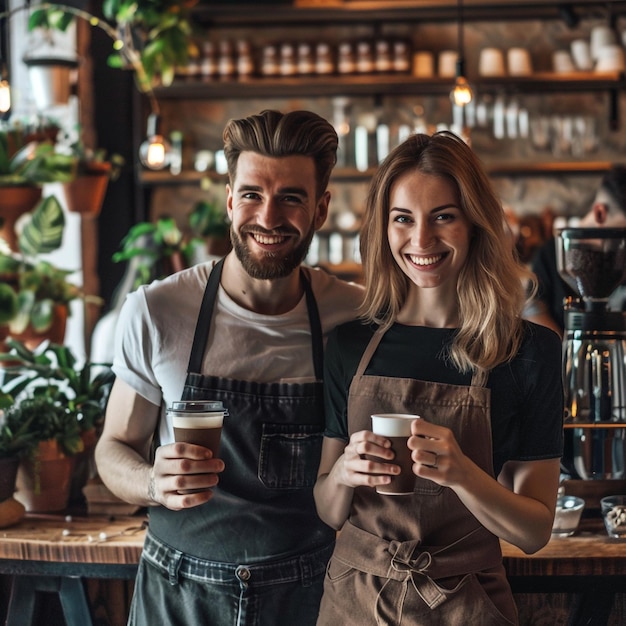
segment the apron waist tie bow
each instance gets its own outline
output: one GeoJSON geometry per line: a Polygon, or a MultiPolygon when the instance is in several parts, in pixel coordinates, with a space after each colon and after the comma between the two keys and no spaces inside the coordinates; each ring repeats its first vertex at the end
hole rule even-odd
{"type": "Polygon", "coordinates": [[[375,616],[378,626],[390,626],[401,623],[402,611],[405,599],[412,587],[430,609],[440,606],[456,590],[443,588],[436,583],[434,579],[460,576],[497,566],[501,559],[499,550],[488,554],[478,549],[472,550],[470,546],[476,546],[486,540],[485,533],[497,541],[495,537],[480,525],[468,534],[445,546],[435,547],[422,545],[420,540],[404,541],[387,541],[347,522],[340,532],[333,558],[359,570],[385,579],[377,595],[375,616]],[[396,615],[385,617],[392,602],[395,606],[396,615]],[[460,559],[456,548],[460,548],[464,558],[460,559]],[[393,583],[401,585],[392,592],[393,583]]]}
{"type": "Polygon", "coordinates": [[[377,596],[376,605],[376,623],[382,626],[387,626],[387,621],[381,616],[380,603],[387,586],[391,581],[400,582],[402,586],[398,599],[398,618],[401,618],[404,602],[409,589],[409,582],[430,609],[434,609],[444,602],[447,597],[441,588],[432,579],[427,573],[433,558],[430,552],[421,552],[416,559],[408,559],[401,554],[403,546],[400,542],[392,541],[389,545],[389,550],[392,555],[388,575],[377,596]]]}

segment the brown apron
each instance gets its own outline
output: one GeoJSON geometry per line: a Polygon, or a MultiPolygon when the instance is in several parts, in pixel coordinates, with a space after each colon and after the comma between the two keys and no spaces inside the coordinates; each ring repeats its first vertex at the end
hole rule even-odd
{"type": "MultiPolygon", "coordinates": [[[[464,626],[478,624],[482,626],[517,624],[517,611],[502,563],[502,556],[498,538],[483,527],[461,502],[453,490],[416,476],[414,494],[394,496],[377,494],[373,488],[357,487],[354,491],[351,513],[338,536],[335,550],[328,566],[318,626],[415,625],[464,626]]],[[[350,387],[348,405],[348,428],[350,434],[360,430],[371,430],[371,414],[377,412],[402,412],[419,415],[431,422],[451,429],[462,450],[483,470],[493,476],[490,412],[490,391],[486,387],[488,371],[476,370],[469,387],[390,377],[363,375],[384,333],[378,331],[372,338],[362,357],[350,387]]]]}

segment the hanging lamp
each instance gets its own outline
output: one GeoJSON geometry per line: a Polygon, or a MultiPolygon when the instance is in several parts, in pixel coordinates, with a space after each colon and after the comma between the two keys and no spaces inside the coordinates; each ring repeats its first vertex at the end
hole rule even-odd
{"type": "Polygon", "coordinates": [[[463,11],[462,0],[458,0],[458,53],[456,65],[456,78],[454,87],[450,95],[452,101],[456,106],[464,107],[472,101],[473,96],[473,92],[465,76],[465,66],[463,32],[463,11]]]}

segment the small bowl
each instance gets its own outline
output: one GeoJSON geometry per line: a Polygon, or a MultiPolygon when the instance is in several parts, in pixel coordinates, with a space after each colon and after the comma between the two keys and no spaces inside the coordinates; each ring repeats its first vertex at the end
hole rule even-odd
{"type": "Polygon", "coordinates": [[[626,539],[626,495],[616,495],[614,496],[608,496],[601,499],[601,509],[605,527],[609,536],[613,538],[626,539]]]}
{"type": "Polygon", "coordinates": [[[557,537],[567,537],[572,535],[577,530],[582,513],[585,506],[585,501],[579,497],[568,495],[557,497],[555,516],[552,531],[552,536],[557,537]]]}

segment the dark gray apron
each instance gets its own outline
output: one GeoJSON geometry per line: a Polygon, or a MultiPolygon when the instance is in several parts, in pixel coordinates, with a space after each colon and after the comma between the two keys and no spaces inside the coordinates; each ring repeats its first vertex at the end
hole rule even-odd
{"type": "MultiPolygon", "coordinates": [[[[516,609],[503,567],[499,539],[483,527],[467,509],[452,490],[427,479],[415,477],[414,494],[397,496],[381,495],[371,488],[355,488],[350,516],[339,534],[334,552],[328,567],[318,626],[412,625],[463,626],[477,624],[484,626],[509,625],[516,622],[516,609]]],[[[402,412],[416,415],[452,430],[462,450],[486,472],[493,476],[490,412],[490,390],[485,387],[488,375],[484,370],[475,371],[470,387],[391,377],[366,376],[364,372],[384,334],[379,330],[372,338],[362,357],[350,388],[348,404],[348,433],[371,429],[371,414],[378,412],[402,412]]]]}
{"type": "MultiPolygon", "coordinates": [[[[303,554],[334,542],[335,532],[317,516],[312,493],[318,470],[324,426],[323,394],[323,336],[315,298],[304,269],[300,274],[305,293],[312,338],[312,349],[316,381],[309,383],[266,383],[229,379],[202,374],[202,365],[224,260],[216,264],[208,280],[197,323],[182,400],[221,400],[230,413],[224,422],[220,455],[226,465],[212,498],[207,504],[177,512],[159,506],[150,511],[150,530],[153,535],[181,552],[208,560],[229,563],[252,563],[303,554]]],[[[307,358],[304,354],[293,358],[307,358]]]]}

